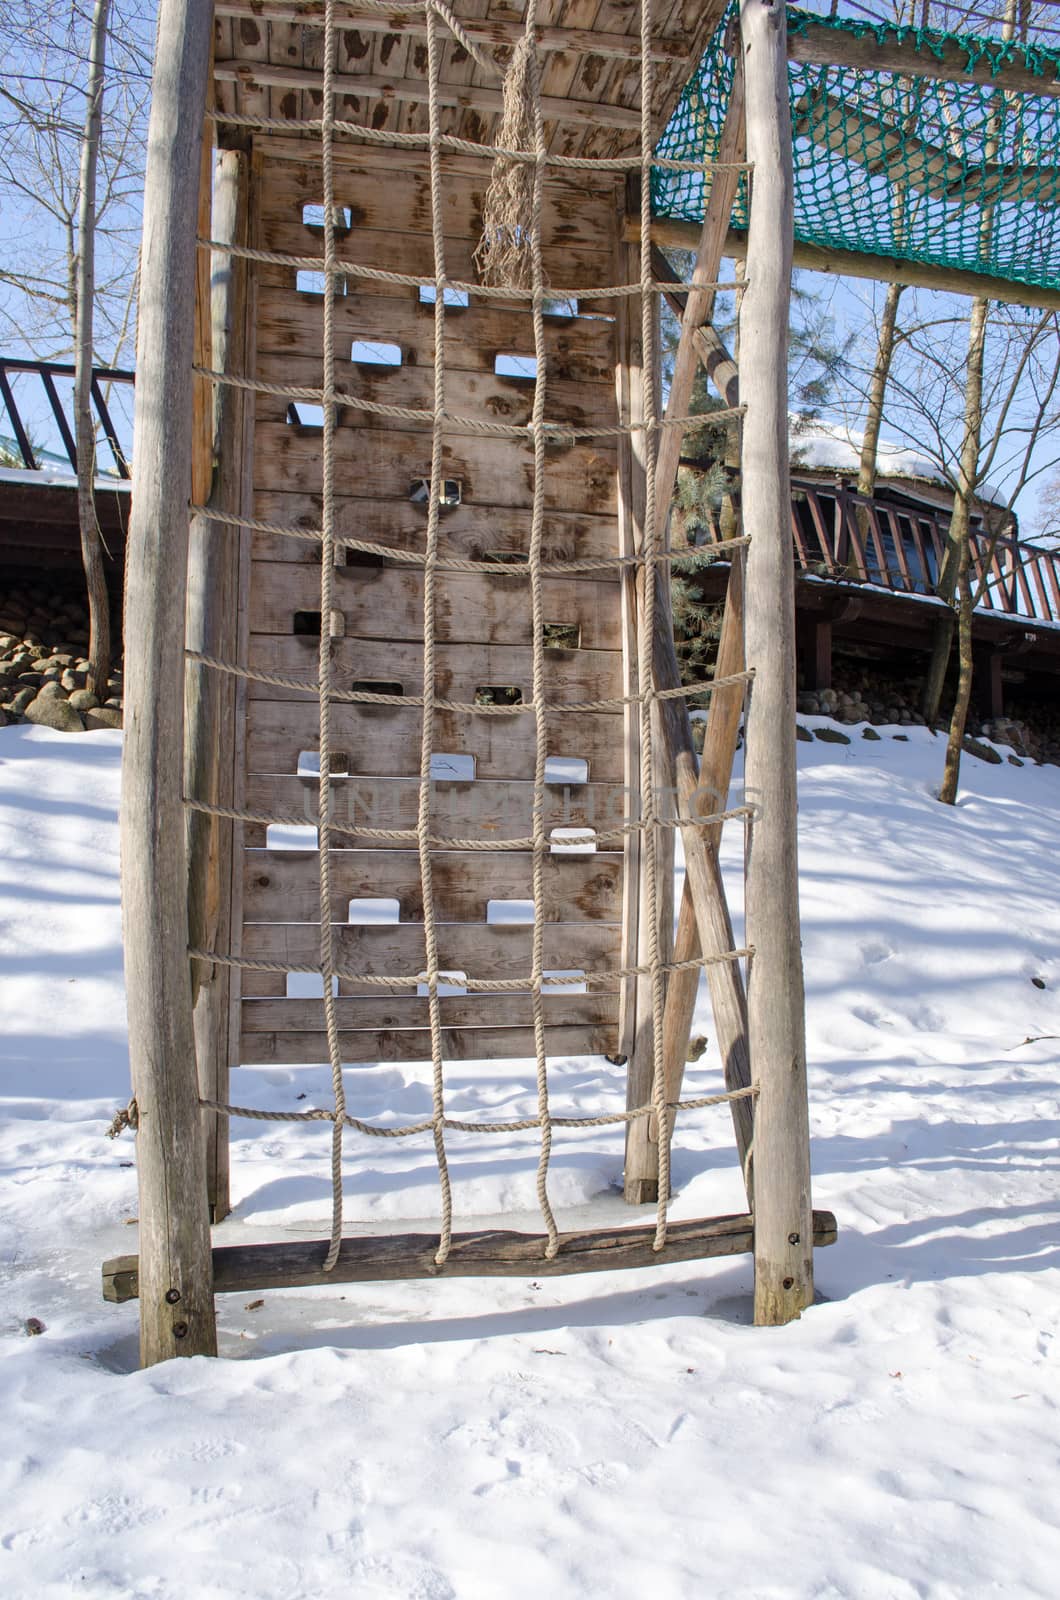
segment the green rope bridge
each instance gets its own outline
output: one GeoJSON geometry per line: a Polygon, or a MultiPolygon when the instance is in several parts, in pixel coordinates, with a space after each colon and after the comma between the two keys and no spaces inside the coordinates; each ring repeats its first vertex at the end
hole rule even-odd
{"type": "MultiPolygon", "coordinates": [[[[1060,289],[1060,101],[974,82],[946,82],[836,65],[790,63],[789,80],[794,141],[795,239],[808,244],[954,268],[1041,288],[1060,289]]],[[[725,41],[735,6],[716,34],[659,144],[659,156],[690,161],[716,155],[735,68],[725,41]]],[[[933,53],[955,43],[967,51],[969,67],[984,61],[993,69],[1016,56],[1036,77],[1060,79],[1060,51],[973,36],[834,18],[788,9],[789,34],[802,33],[811,22],[853,36],[897,37],[933,53]]],[[[655,170],[652,181],[653,211],[661,218],[702,221],[704,180],[696,173],[655,170]]],[[[746,227],[746,197],[742,188],[733,211],[732,227],[746,227]]]]}

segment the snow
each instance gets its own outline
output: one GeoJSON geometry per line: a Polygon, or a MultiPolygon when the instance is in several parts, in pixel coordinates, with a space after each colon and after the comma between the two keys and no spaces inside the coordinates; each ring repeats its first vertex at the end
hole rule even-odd
{"type": "MultiPolygon", "coordinates": [[[[387,1600],[698,1599],[701,1594],[863,1600],[1056,1595],[1060,1241],[1057,1041],[1060,1030],[1060,769],[966,762],[958,807],[936,804],[942,745],[921,729],[883,729],[880,743],[800,744],[802,871],[815,1203],[837,1212],[840,1242],[816,1257],[820,1303],[785,1330],[750,1327],[751,1265],[745,1258],[557,1280],[380,1284],[220,1298],[221,1361],[190,1360],[136,1372],[136,1308],[100,1301],[99,1262],[136,1248],[133,1143],[102,1136],[129,1091],[122,1014],[116,822],[120,734],[66,736],[21,726],[0,731],[0,942],[4,1079],[0,1153],[0,1592],[14,1600],[383,1597],[387,1600]]],[[[218,1232],[227,1241],[320,1231],[328,1208],[326,1129],[242,1122],[233,1131],[235,1214],[218,1232]]],[[[433,1226],[438,1200],[429,1144],[411,1139],[368,1150],[350,1136],[346,1173],[350,1227],[433,1226]]],[[[534,1151],[528,1140],[452,1137],[458,1222],[533,1227],[534,1151]]],[[[608,1129],[557,1137],[553,1191],[563,1227],[632,1220],[617,1195],[621,1138],[608,1129]]],[[[716,1109],[687,1117],[675,1152],[675,1218],[743,1208],[727,1115],[716,1109]]],[[[454,1112],[518,1117],[532,1102],[532,1076],[516,1063],[456,1064],[449,1075],[454,1112]]],[[[382,1066],[348,1073],[355,1109],[382,1122],[416,1118],[429,1100],[427,1071],[382,1066]]],[[[595,1059],[557,1063],[555,1109],[610,1107],[621,1100],[621,1072],[595,1059]]],[[[242,1070],[239,1098],[268,1107],[324,1100],[322,1070],[242,1070]]],[[[690,1092],[709,1092],[720,1080],[713,1045],[689,1073],[690,1092]]],[[[724,848],[735,899],[741,840],[734,830],[724,848]]],[[[714,1033],[704,1004],[695,1030],[714,1033]]]]}

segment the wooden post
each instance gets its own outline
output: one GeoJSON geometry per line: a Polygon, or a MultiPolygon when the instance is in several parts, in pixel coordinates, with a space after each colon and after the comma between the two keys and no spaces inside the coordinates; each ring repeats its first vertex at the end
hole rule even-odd
{"type": "MultiPolygon", "coordinates": [[[[191,525],[188,571],[187,634],[189,648],[228,660],[236,657],[239,542],[235,532],[200,516],[191,525]]],[[[220,804],[232,805],[232,750],[235,679],[191,663],[187,669],[185,761],[186,793],[220,804]]],[[[233,822],[189,809],[187,816],[189,875],[189,938],[193,947],[227,949],[230,929],[233,822]]],[[[204,1098],[227,1101],[229,1073],[229,1000],[231,968],[222,964],[193,963],[194,1026],[200,1090],[204,1098]]],[[[201,309],[210,317],[212,364],[219,371],[243,372],[247,262],[219,251],[213,257],[208,304],[201,309]]],[[[211,505],[235,512],[242,511],[242,448],[246,393],[219,385],[211,450],[218,466],[209,496],[211,505]]],[[[239,150],[220,150],[213,163],[211,237],[222,242],[246,242],[248,158],[239,150]]],[[[212,1222],[220,1221],[229,1211],[228,1119],[209,1112],[204,1119],[208,1196],[212,1222]]]]}
{"type": "Polygon", "coordinates": [[[779,1325],[797,1316],[814,1298],[803,983],[799,923],[796,811],[794,577],[791,557],[787,387],[787,359],[793,224],[792,140],[786,62],[786,8],[769,0],[740,0],[746,105],[747,153],[754,170],[748,242],[747,283],[740,317],[740,393],[744,405],[742,501],[744,531],[748,536],[746,652],[755,676],[747,718],[746,795],[757,810],[747,864],[746,913],[748,942],[754,948],[748,987],[750,1056],[760,1089],[755,1118],[755,1321],[779,1325]]]}
{"type": "MultiPolygon", "coordinates": [[[[712,693],[696,796],[698,812],[706,814],[726,808],[744,700],[743,684],[735,684],[712,693]]],[[[728,1091],[746,1087],[752,1082],[747,1047],[746,1005],[738,966],[711,966],[706,972],[728,1091]],[[729,1018],[728,1031],[720,1019],[729,1018]]],[[[698,967],[672,973],[664,1016],[665,1087],[667,1102],[679,1100],[699,984],[698,967]]],[[[744,668],[744,589],[742,552],[736,551],[731,569],[716,667],[718,678],[740,673],[744,668]]],[[[699,928],[689,877],[682,897],[674,949],[674,962],[696,960],[701,950],[699,928]]],[[[746,1099],[730,1103],[738,1152],[750,1202],[753,1188],[750,1162],[754,1123],[753,1101],[746,1099]]],[[[720,883],[718,861],[722,824],[700,830],[704,847],[709,851],[711,870],[720,883]]]]}
{"type": "MultiPolygon", "coordinates": [[[[730,164],[743,159],[743,77],[738,65],[717,158],[723,164],[712,175],[691,283],[683,304],[682,328],[667,405],[667,416],[686,415],[700,356],[699,332],[712,315],[723,244],[739,177],[730,164]]],[[[686,879],[704,954],[713,955],[732,949],[732,933],[716,851],[697,828],[683,830],[686,860],[686,879]]],[[[678,816],[691,819],[704,810],[687,706],[679,699],[658,702],[659,783],[676,795],[678,816]]],[[[731,1087],[745,1087],[749,1082],[742,980],[734,962],[708,968],[718,1041],[731,1087]]],[[[625,1161],[625,1197],[630,1204],[657,1199],[658,1132],[653,1116],[628,1125],[625,1161]]],[[[653,648],[655,685],[659,690],[680,687],[680,673],[674,648],[667,579],[658,583],[653,648]]],[[[663,429],[656,465],[656,505],[661,535],[664,531],[678,469],[682,435],[679,429],[663,429]]],[[[626,1100],[630,1106],[644,1104],[651,1091],[651,1063],[645,1048],[632,1060],[626,1100]]]]}
{"type": "Polygon", "coordinates": [[[192,447],[192,370],[200,158],[213,13],[212,0],[160,0],[144,197],[132,511],[126,558],[126,689],[121,831],[126,974],[130,1054],[139,1121],[137,1144],[141,1279],[141,1360],[145,1366],[173,1356],[217,1353],[204,1152],[196,1075],[187,938],[187,866],[182,795],[185,604],[192,447]]]}

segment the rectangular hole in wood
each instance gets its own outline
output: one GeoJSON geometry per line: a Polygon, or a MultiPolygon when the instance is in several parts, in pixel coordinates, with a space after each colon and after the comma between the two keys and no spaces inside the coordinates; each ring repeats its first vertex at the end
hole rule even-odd
{"type": "Polygon", "coordinates": [[[494,373],[498,376],[533,382],[537,380],[537,357],[533,355],[526,355],[510,352],[496,354],[494,364],[494,373]]]}
{"type": "Polygon", "coordinates": [[[355,693],[375,694],[380,695],[403,696],[403,684],[397,681],[383,680],[353,680],[350,685],[350,690],[355,693]]]}
{"type": "MultiPolygon", "coordinates": [[[[438,997],[453,996],[467,996],[466,980],[468,974],[464,971],[443,971],[438,974],[437,991],[438,997]]],[[[417,990],[417,997],[425,997],[429,995],[429,988],[426,974],[421,974],[417,990]]]]}
{"type": "Polygon", "coordinates": [[[352,343],[350,357],[351,362],[356,364],[396,368],[402,365],[402,352],[400,346],[391,342],[365,339],[355,339],[352,343]]]}
{"type": "Polygon", "coordinates": [[[474,693],[474,703],[480,705],[516,706],[523,703],[523,696],[522,689],[517,686],[495,685],[477,686],[474,693]]]}
{"type": "Polygon", "coordinates": [[[597,852],[596,835],[595,829],[583,828],[560,827],[552,830],[549,835],[551,854],[591,854],[597,852]]]}
{"type": "Polygon", "coordinates": [[[307,611],[294,611],[292,623],[292,633],[297,636],[314,637],[320,638],[321,632],[321,612],[307,611]]]}
{"type": "Polygon", "coordinates": [[[302,401],[296,402],[288,402],[286,414],[286,421],[288,425],[316,431],[323,431],[325,418],[323,406],[302,401]]]}
{"type": "MultiPolygon", "coordinates": [[[[322,202],[302,204],[302,221],[305,226],[322,231],[325,225],[326,209],[322,202]]],[[[333,227],[340,232],[350,232],[352,215],[349,207],[334,204],[332,208],[333,227]]]]}
{"type": "MultiPolygon", "coordinates": [[[[323,271],[300,269],[296,271],[296,289],[298,293],[322,297],[326,294],[327,276],[323,271]]],[[[346,276],[336,274],[334,278],[334,297],[344,296],[347,291],[346,276]]]]}
{"type": "Polygon", "coordinates": [[[382,570],[386,564],[384,555],[380,552],[359,550],[346,547],[343,551],[343,560],[341,564],[348,568],[358,568],[364,570],[382,570]]]}
{"type": "Polygon", "coordinates": [[[553,622],[545,622],[542,626],[542,643],[544,649],[573,650],[580,648],[580,625],[575,623],[553,622]]]}
{"type": "Polygon", "coordinates": [[[542,994],[560,994],[575,995],[587,993],[584,969],[551,969],[542,971],[542,994]],[[582,980],[577,982],[551,983],[544,981],[549,979],[567,979],[582,980]]]}
{"type": "MultiPolygon", "coordinates": [[[[324,999],[324,984],[323,973],[297,973],[286,973],[285,993],[287,998],[312,999],[324,999]]],[[[332,995],[337,997],[339,993],[339,981],[337,977],[332,977],[332,995]]]]}
{"type": "Polygon", "coordinates": [[[431,781],[465,782],[475,780],[475,758],[473,754],[457,753],[442,753],[436,752],[431,755],[430,774],[431,781]]]}
{"type": "Polygon", "coordinates": [[[545,298],[542,309],[544,316],[569,320],[578,316],[578,300],[574,296],[561,298],[545,298]]]}
{"type": "MultiPolygon", "coordinates": [[[[462,495],[462,480],[450,479],[443,479],[439,503],[442,508],[454,507],[461,503],[462,495]]],[[[416,478],[410,485],[408,497],[411,503],[427,507],[430,499],[430,478],[416,478]]]]}
{"type": "Polygon", "coordinates": [[[400,907],[397,899],[389,897],[363,897],[349,900],[348,919],[350,925],[359,926],[377,926],[397,924],[400,920],[400,907]]]}
{"type": "MultiPolygon", "coordinates": [[[[303,750],[299,752],[296,770],[296,775],[300,777],[320,778],[320,750],[303,750]]],[[[349,758],[347,753],[331,751],[329,762],[330,777],[349,776],[349,758]]]]}
{"type": "Polygon", "coordinates": [[[487,901],[487,911],[486,920],[488,925],[519,925],[534,924],[534,901],[526,899],[510,899],[504,900],[492,899],[487,901]]]}
{"type": "Polygon", "coordinates": [[[583,758],[564,756],[547,756],[545,766],[545,782],[549,784],[562,785],[587,783],[589,779],[589,762],[583,758]]]}
{"type": "MultiPolygon", "coordinates": [[[[446,287],[443,291],[443,305],[450,309],[462,309],[469,307],[469,291],[461,289],[446,287]]],[[[420,285],[418,292],[419,303],[431,305],[436,304],[437,294],[436,285],[420,285]]]]}
{"type": "Polygon", "coordinates": [[[310,824],[280,824],[274,823],[267,826],[265,843],[266,849],[277,850],[315,851],[318,849],[318,829],[310,824]]]}

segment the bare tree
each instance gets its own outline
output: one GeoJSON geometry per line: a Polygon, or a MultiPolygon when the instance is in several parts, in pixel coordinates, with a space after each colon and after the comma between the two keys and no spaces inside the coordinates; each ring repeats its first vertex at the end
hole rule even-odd
{"type": "Polygon", "coordinates": [[[118,365],[128,347],[135,313],[136,264],[148,62],[141,40],[148,12],[134,3],[121,10],[109,0],[94,0],[91,11],[49,0],[42,5],[10,0],[0,21],[0,38],[9,66],[0,88],[0,189],[5,199],[5,265],[0,270],[0,328],[8,345],[28,345],[36,355],[75,354],[74,435],[76,446],[80,540],[88,594],[90,625],[88,687],[102,698],[106,695],[112,655],[103,544],[95,509],[96,443],[90,391],[100,329],[106,364],[118,365]],[[115,22],[112,73],[107,77],[107,51],[115,22]]]}

